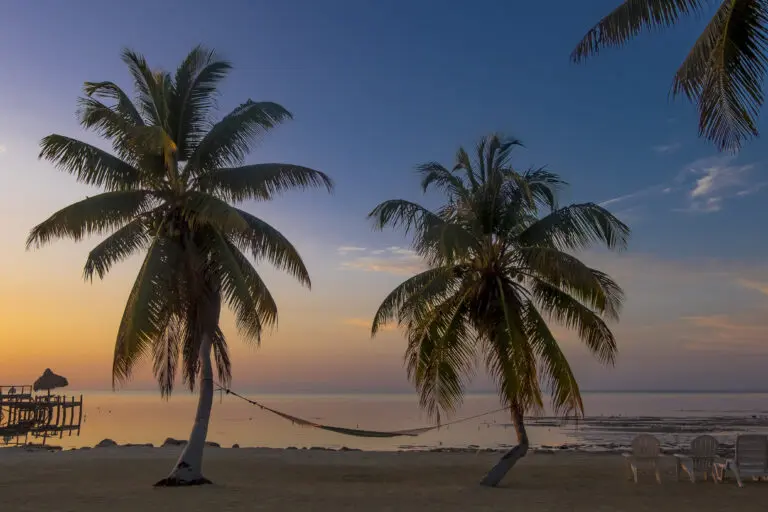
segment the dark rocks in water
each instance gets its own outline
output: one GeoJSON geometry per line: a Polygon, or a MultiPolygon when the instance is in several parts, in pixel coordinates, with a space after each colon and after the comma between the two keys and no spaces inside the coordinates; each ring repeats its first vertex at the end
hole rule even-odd
{"type": "Polygon", "coordinates": [[[97,444],[94,446],[97,448],[113,447],[117,446],[117,444],[114,440],[107,438],[101,441],[97,444]]]}
{"type": "Polygon", "coordinates": [[[53,452],[57,451],[61,451],[64,449],[60,446],[36,444],[32,443],[28,443],[23,446],[23,450],[32,452],[43,451],[48,451],[53,452]]]}
{"type": "Polygon", "coordinates": [[[166,438],[161,447],[174,446],[183,446],[187,444],[187,440],[179,440],[172,438],[168,437],[170,438],[166,438]]]}
{"type": "Polygon", "coordinates": [[[232,445],[232,447],[233,449],[238,448],[240,448],[240,445],[236,443],[232,445]]]}
{"type": "Polygon", "coordinates": [[[313,446],[308,449],[315,451],[331,451],[331,449],[326,447],[317,446],[313,446]]]}
{"type": "Polygon", "coordinates": [[[139,447],[152,448],[155,446],[151,443],[128,443],[120,446],[125,447],[139,447]]]}
{"type": "Polygon", "coordinates": [[[354,448],[350,448],[345,446],[343,446],[338,450],[341,451],[362,451],[362,450],[354,448]]]}
{"type": "Polygon", "coordinates": [[[297,450],[297,447],[293,446],[288,446],[290,447],[285,448],[285,450],[297,450]]]}
{"type": "Polygon", "coordinates": [[[219,448],[222,446],[219,443],[211,441],[206,441],[205,445],[210,447],[214,447],[219,448]]]}

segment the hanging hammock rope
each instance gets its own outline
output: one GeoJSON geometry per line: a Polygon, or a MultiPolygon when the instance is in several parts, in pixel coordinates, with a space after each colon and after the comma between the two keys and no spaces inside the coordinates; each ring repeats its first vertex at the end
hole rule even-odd
{"type": "Polygon", "coordinates": [[[505,411],[510,407],[505,407],[441,424],[432,426],[412,429],[393,431],[377,431],[340,427],[320,424],[285,413],[271,408],[265,405],[241,395],[217,383],[218,390],[219,390],[236,397],[262,409],[277,415],[298,425],[317,428],[345,435],[360,437],[366,437],[387,438],[403,436],[407,436],[414,437],[430,431],[468,421],[500,412],[505,411]]]}

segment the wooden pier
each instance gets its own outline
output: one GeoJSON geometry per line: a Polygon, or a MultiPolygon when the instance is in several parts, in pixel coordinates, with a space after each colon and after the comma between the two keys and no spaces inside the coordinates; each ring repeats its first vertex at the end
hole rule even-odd
{"type": "Polygon", "coordinates": [[[62,438],[66,432],[68,436],[79,435],[82,421],[83,407],[83,398],[81,394],[79,398],[47,393],[34,393],[30,385],[13,385],[9,386],[0,386],[0,445],[12,445],[29,444],[31,435],[33,439],[41,439],[44,446],[48,438],[62,438]]]}

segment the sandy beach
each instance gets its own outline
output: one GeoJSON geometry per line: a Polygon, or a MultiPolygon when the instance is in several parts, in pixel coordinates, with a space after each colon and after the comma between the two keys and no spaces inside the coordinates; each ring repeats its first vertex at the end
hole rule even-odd
{"type": "Polygon", "coordinates": [[[190,511],[367,510],[373,511],[474,510],[583,511],[764,510],[768,495],[768,482],[749,482],[741,490],[731,481],[718,486],[711,482],[675,482],[671,456],[667,458],[661,486],[649,474],[636,485],[626,479],[620,455],[568,453],[534,454],[523,460],[499,489],[480,488],[476,482],[499,456],[493,453],[344,452],[305,450],[243,449],[207,449],[205,471],[215,485],[184,489],[152,488],[151,483],[165,475],[177,456],[177,448],[114,448],[34,453],[16,449],[0,450],[0,500],[2,511],[135,511],[150,512],[174,509],[190,511]]]}

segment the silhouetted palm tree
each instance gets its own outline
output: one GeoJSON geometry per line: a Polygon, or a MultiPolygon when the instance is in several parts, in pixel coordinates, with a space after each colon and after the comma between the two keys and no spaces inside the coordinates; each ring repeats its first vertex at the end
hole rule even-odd
{"type": "MultiPolygon", "coordinates": [[[[746,139],[758,135],[757,120],[764,98],[762,90],[766,71],[768,42],[768,4],[763,0],[723,0],[709,23],[674,76],[672,95],[684,94],[692,101],[697,103],[699,112],[699,133],[716,144],[720,150],[737,151],[746,139]]],[[[572,60],[579,62],[607,47],[624,45],[627,41],[645,29],[670,26],[677,23],[681,17],[699,12],[712,3],[705,0],[627,0],[587,32],[572,54],[572,60]]]]}
{"type": "Polygon", "coordinates": [[[494,487],[530,446],[523,417],[543,409],[543,386],[550,392],[555,412],[584,412],[577,381],[547,322],[551,321],[574,329],[591,352],[603,363],[612,363],[617,350],[615,340],[603,317],[617,319],[624,294],[611,277],[586,265],[567,252],[603,242],[609,248],[624,248],[630,229],[603,208],[591,203],[557,206],[557,189],[565,183],[556,175],[542,168],[519,173],[509,164],[511,151],[520,142],[492,136],[480,140],[474,161],[460,148],[452,172],[434,161],[419,167],[424,192],[433,185],[446,193],[446,202],[435,213],[405,199],[381,202],[370,214],[379,230],[389,225],[413,233],[413,247],[428,263],[428,269],[402,283],[385,298],[373,320],[372,335],[386,322],[395,321],[407,331],[407,373],[419,391],[421,406],[439,421],[442,411],[452,411],[461,403],[467,382],[475,372],[478,355],[496,384],[502,403],[510,409],[519,444],[504,457],[481,482],[494,487]]]}
{"type": "Polygon", "coordinates": [[[113,265],[143,250],[147,253],[128,299],[116,339],[113,364],[113,384],[128,379],[135,364],[144,355],[153,355],[155,373],[163,396],[171,394],[180,358],[184,380],[192,390],[199,378],[200,395],[194,425],[188,442],[170,476],[157,484],[183,485],[204,483],[202,459],[213,397],[212,350],[221,381],[230,381],[230,362],[226,342],[218,323],[222,300],[233,310],[240,331],[246,339],[259,343],[263,329],[276,324],[278,306],[247,256],[268,261],[310,287],[310,277],[298,252],[280,232],[262,220],[229,204],[250,200],[268,200],[288,189],[322,186],[332,190],[332,182],[325,174],[305,167],[278,163],[243,165],[246,153],[269,130],[292,116],[278,103],[246,101],[216,123],[212,116],[218,85],[232,66],[201,46],[191,51],[174,74],[151,70],[143,57],[126,49],[121,56],[133,76],[136,92],[134,100],[113,82],[86,82],[78,113],[82,126],[94,130],[110,142],[115,154],[66,136],[50,135],[41,140],[41,156],[86,184],[101,187],[106,191],[64,208],[31,230],[26,246],[40,246],[58,238],[82,239],[85,235],[111,234],[90,252],[84,268],[85,279],[103,278],[113,265]]]}

